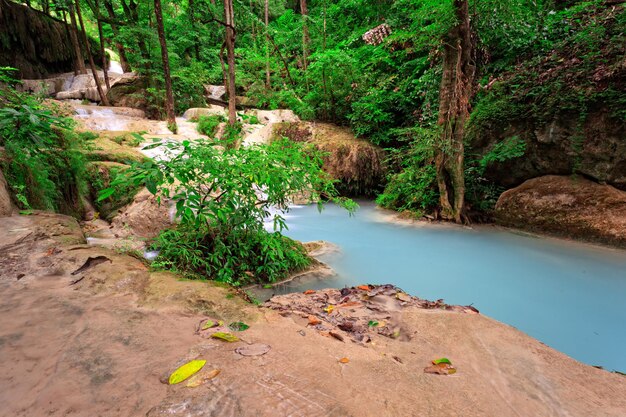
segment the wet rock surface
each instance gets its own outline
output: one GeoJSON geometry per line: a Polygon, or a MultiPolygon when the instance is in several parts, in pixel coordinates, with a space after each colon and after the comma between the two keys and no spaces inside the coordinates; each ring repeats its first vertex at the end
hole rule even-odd
{"type": "Polygon", "coordinates": [[[0,218],[0,389],[2,415],[23,416],[367,416],[555,416],[622,416],[626,406],[626,378],[579,363],[514,329],[469,310],[412,297],[391,286],[361,286],[340,290],[333,289],[274,297],[264,308],[245,303],[229,290],[210,283],[183,281],[171,273],[151,272],[142,261],[104,248],[85,245],[78,223],[69,217],[45,213],[0,218]],[[165,384],[173,371],[190,360],[207,361],[197,378],[174,385],[165,384]],[[448,357],[458,370],[454,375],[427,374],[423,371],[435,358],[448,357]],[[208,320],[223,321],[222,330],[237,337],[237,341],[229,342],[198,332],[208,320]],[[369,337],[369,342],[355,340],[360,332],[369,337]],[[355,331],[367,321],[365,332],[355,331]]]}
{"type": "Polygon", "coordinates": [[[499,224],[535,231],[618,246],[626,248],[626,193],[609,185],[602,185],[581,177],[546,176],[526,181],[520,186],[502,193],[496,205],[496,219],[499,224]]]}

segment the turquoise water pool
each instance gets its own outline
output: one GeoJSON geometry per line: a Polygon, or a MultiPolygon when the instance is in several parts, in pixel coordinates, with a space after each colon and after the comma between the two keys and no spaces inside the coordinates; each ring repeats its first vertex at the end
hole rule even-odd
{"type": "Polygon", "coordinates": [[[432,299],[443,298],[449,304],[475,305],[482,313],[513,326],[584,363],[602,366],[610,370],[626,371],[626,252],[563,241],[525,236],[489,227],[472,229],[439,225],[415,226],[391,222],[371,203],[362,201],[360,210],[352,217],[338,207],[328,205],[321,215],[315,206],[295,206],[287,215],[288,230],[284,234],[301,241],[324,240],[339,246],[340,250],[319,257],[337,272],[337,276],[323,280],[291,283],[278,290],[284,292],[369,283],[391,283],[418,297],[432,299]]]}

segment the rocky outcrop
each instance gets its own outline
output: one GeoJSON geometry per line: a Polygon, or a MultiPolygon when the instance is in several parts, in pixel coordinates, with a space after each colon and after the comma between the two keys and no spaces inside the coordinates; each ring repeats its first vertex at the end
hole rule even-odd
{"type": "Polygon", "coordinates": [[[273,124],[272,138],[285,137],[297,142],[308,142],[313,144],[325,154],[323,168],[335,179],[340,180],[336,187],[342,195],[355,196],[374,196],[385,180],[385,156],[384,151],[366,140],[359,139],[347,128],[325,123],[293,122],[286,122],[273,124]]]}
{"type": "Polygon", "coordinates": [[[221,116],[226,116],[227,114],[225,108],[217,105],[210,105],[209,107],[203,108],[191,108],[185,111],[183,115],[183,119],[184,118],[191,121],[197,121],[198,118],[202,116],[210,116],[214,115],[221,116]]]}
{"type": "MultiPolygon", "coordinates": [[[[21,80],[21,84],[18,88],[22,91],[46,95],[61,100],[67,100],[71,99],[80,100],[87,100],[93,102],[99,102],[101,101],[93,75],[91,73],[74,75],[73,73],[65,73],[53,77],[42,79],[25,79],[21,80]]],[[[112,88],[119,84],[123,84],[136,79],[136,76],[132,73],[123,74],[109,72],[109,78],[112,88]]],[[[104,79],[104,75],[102,71],[97,71],[98,78],[105,94],[107,90],[104,79]]]]}
{"type": "Polygon", "coordinates": [[[626,247],[626,193],[609,185],[602,185],[581,177],[545,176],[526,181],[522,185],[502,193],[496,205],[496,219],[499,224],[535,231],[545,232],[562,236],[626,247]]]}
{"type": "Polygon", "coordinates": [[[107,98],[111,105],[117,107],[127,107],[139,109],[146,111],[148,109],[147,94],[146,88],[147,88],[146,80],[141,77],[133,75],[126,75],[118,80],[107,93],[107,98]]]}
{"type": "Polygon", "coordinates": [[[548,123],[538,123],[531,120],[519,120],[505,129],[495,126],[493,130],[485,130],[472,145],[474,151],[481,155],[493,150],[495,145],[501,142],[506,138],[517,137],[525,142],[524,156],[490,164],[485,173],[486,178],[504,187],[516,186],[528,179],[546,175],[567,175],[578,173],[609,184],[626,191],[626,122],[617,120],[604,110],[598,110],[588,114],[583,123],[580,123],[580,115],[576,113],[558,114],[548,123]]]}
{"type": "Polygon", "coordinates": [[[11,199],[11,195],[9,191],[7,182],[5,178],[1,169],[0,170],[0,217],[10,216],[13,211],[13,207],[11,199]]]}
{"type": "MultiPolygon", "coordinates": [[[[31,79],[44,78],[52,74],[72,71],[75,60],[75,53],[69,35],[69,26],[62,22],[32,8],[6,0],[0,0],[0,66],[9,66],[19,69],[18,78],[26,78],[31,79]]],[[[93,40],[90,40],[95,57],[94,58],[97,63],[103,62],[98,53],[99,49],[93,40]]]]}
{"type": "Polygon", "coordinates": [[[173,225],[174,221],[175,208],[167,201],[158,202],[156,197],[145,188],[137,194],[129,205],[120,210],[119,214],[114,217],[111,224],[118,232],[120,237],[134,236],[140,238],[155,238],[161,231],[173,225]]]}

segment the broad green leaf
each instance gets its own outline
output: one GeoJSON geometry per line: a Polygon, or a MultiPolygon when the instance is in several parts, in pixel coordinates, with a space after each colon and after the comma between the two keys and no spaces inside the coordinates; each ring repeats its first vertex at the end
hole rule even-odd
{"type": "Polygon", "coordinates": [[[432,363],[436,365],[443,364],[450,364],[451,366],[451,361],[447,358],[443,357],[445,358],[440,358],[432,361],[432,363]]]}
{"type": "Polygon", "coordinates": [[[368,324],[369,327],[375,327],[379,325],[379,322],[375,321],[371,320],[373,321],[369,321],[368,324]]]}
{"type": "Polygon", "coordinates": [[[243,331],[247,330],[250,326],[242,322],[234,322],[229,324],[229,329],[233,331],[243,331]]]}
{"type": "Polygon", "coordinates": [[[177,384],[185,380],[191,376],[195,374],[203,368],[206,363],[206,360],[193,360],[176,369],[170,376],[169,379],[169,384],[172,385],[177,384]]]}

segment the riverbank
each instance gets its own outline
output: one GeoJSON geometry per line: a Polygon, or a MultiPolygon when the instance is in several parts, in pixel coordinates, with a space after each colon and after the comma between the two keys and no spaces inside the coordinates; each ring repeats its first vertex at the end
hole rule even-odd
{"type": "MultiPolygon", "coordinates": [[[[82,233],[72,218],[46,213],[0,218],[0,234],[7,237],[0,249],[1,328],[0,395],[6,414],[21,416],[66,415],[200,416],[305,415],[380,416],[419,415],[442,416],[526,415],[621,416],[626,408],[626,378],[581,364],[514,329],[481,315],[407,306],[391,314],[405,337],[395,339],[373,332],[369,344],[353,343],[341,329],[342,341],[313,327],[295,311],[297,293],[290,309],[281,311],[246,304],[227,289],[212,283],[182,281],[172,274],[151,272],[137,259],[102,248],[85,245],[82,233]],[[221,370],[218,376],[197,388],[164,385],[159,380],[182,361],[197,358],[206,359],[208,368],[221,370]],[[197,334],[198,323],[207,318],[246,322],[251,328],[236,334],[242,341],[231,344],[197,334]],[[423,373],[431,360],[446,356],[458,370],[450,376],[423,373]],[[257,342],[272,347],[265,355],[248,357],[235,353],[236,348],[257,342]]],[[[319,312],[319,319],[326,324],[325,312],[319,312]]],[[[282,296],[281,306],[292,297],[282,296]]]]}

